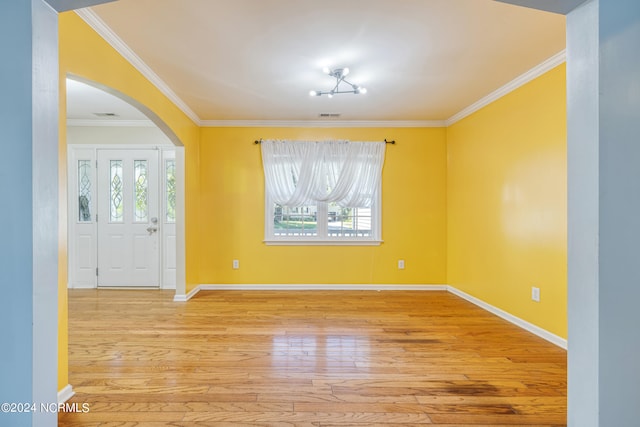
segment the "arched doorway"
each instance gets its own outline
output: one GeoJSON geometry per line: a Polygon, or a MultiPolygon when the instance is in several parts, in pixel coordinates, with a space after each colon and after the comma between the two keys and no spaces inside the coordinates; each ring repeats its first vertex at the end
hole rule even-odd
{"type": "Polygon", "coordinates": [[[73,76],[67,77],[68,210],[69,252],[69,287],[143,287],[175,289],[177,294],[184,294],[184,157],[182,145],[175,134],[150,110],[126,95],[100,84],[73,76]],[[122,210],[122,217],[110,218],[110,210],[122,210]],[[109,164],[116,165],[114,175],[110,177],[109,164]],[[121,186],[112,187],[108,181],[112,178],[121,186]]]}

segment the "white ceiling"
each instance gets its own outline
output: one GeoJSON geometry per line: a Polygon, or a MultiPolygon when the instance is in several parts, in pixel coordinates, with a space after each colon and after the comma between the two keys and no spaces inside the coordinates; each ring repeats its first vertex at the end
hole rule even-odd
{"type": "Polygon", "coordinates": [[[127,102],[98,88],[92,86],[72,79],[66,79],[67,95],[67,119],[72,120],[72,124],[81,124],[79,123],[91,124],[97,121],[110,121],[121,124],[124,121],[140,121],[149,122],[147,116],[139,110],[127,102]]]}
{"type": "MultiPolygon", "coordinates": [[[[487,0],[282,0],[121,0],[91,8],[89,14],[103,23],[137,55],[182,102],[187,113],[201,121],[218,120],[317,120],[320,113],[340,113],[342,121],[445,120],[566,48],[564,16],[487,0]],[[368,87],[365,95],[339,94],[333,98],[309,96],[309,90],[329,90],[336,81],[322,73],[323,66],[351,68],[350,82],[368,87]]],[[[75,103],[70,95],[69,104],[75,103]]]]}

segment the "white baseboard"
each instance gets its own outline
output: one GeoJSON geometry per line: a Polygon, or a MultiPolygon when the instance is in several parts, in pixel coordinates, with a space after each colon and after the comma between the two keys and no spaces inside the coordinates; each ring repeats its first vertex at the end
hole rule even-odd
{"type": "Polygon", "coordinates": [[[452,286],[439,284],[426,285],[388,284],[379,285],[367,284],[202,284],[197,286],[185,295],[175,295],[174,302],[186,302],[201,291],[214,290],[298,290],[302,291],[317,290],[358,290],[381,291],[404,291],[409,290],[432,291],[447,291],[474,304],[483,309],[508,321],[513,324],[546,340],[566,350],[568,347],[567,340],[487,303],[452,286]]]}
{"type": "Polygon", "coordinates": [[[202,285],[198,285],[188,293],[186,294],[176,294],[174,297],[174,302],[185,302],[192,298],[194,296],[200,291],[200,286],[202,285]]]}
{"type": "Polygon", "coordinates": [[[534,334],[566,350],[568,347],[567,340],[513,315],[487,303],[456,288],[452,286],[448,286],[448,291],[462,298],[491,313],[508,321],[513,324],[534,334]]]}
{"type": "Polygon", "coordinates": [[[399,285],[385,284],[381,285],[363,284],[202,284],[197,286],[185,295],[177,295],[173,298],[175,302],[186,302],[194,296],[200,291],[215,290],[269,290],[273,291],[292,290],[308,291],[315,290],[356,290],[395,291],[406,290],[437,291],[447,291],[447,285],[399,285]]]}
{"type": "Polygon", "coordinates": [[[69,283],[67,287],[69,289],[96,289],[96,285],[95,284],[77,283],[69,283]]]}
{"type": "Polygon", "coordinates": [[[69,384],[62,389],[58,392],[57,399],[59,404],[67,402],[75,393],[72,388],[73,387],[69,384]]]}
{"type": "Polygon", "coordinates": [[[295,290],[299,290],[303,291],[307,290],[364,290],[373,291],[412,290],[432,291],[436,290],[447,291],[447,285],[433,284],[435,285],[385,284],[236,284],[203,284],[196,287],[200,290],[295,290]]]}

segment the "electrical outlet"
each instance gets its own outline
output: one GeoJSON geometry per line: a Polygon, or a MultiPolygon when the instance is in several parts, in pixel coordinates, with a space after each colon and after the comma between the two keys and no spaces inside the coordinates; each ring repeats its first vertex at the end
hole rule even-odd
{"type": "Polygon", "coordinates": [[[531,299],[536,302],[540,302],[540,289],[537,287],[532,287],[531,290],[531,299]]]}
{"type": "Polygon", "coordinates": [[[404,269],[405,267],[405,261],[401,259],[399,260],[398,261],[398,269],[404,269]]]}
{"type": "Polygon", "coordinates": [[[232,263],[233,270],[234,269],[239,269],[239,260],[235,259],[234,259],[232,263]]]}

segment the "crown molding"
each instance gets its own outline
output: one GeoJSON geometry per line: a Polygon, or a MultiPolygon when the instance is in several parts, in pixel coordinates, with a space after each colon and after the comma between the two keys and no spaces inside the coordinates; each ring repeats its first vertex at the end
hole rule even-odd
{"type": "Polygon", "coordinates": [[[204,127],[290,127],[321,128],[417,128],[440,127],[445,127],[445,121],[439,121],[435,120],[429,121],[339,121],[317,120],[214,120],[204,120],[199,124],[204,127]]]}
{"type": "Polygon", "coordinates": [[[76,119],[67,119],[67,126],[72,127],[157,127],[155,123],[150,120],[118,120],[76,119]]]}
{"type": "Polygon", "coordinates": [[[75,10],[75,13],[82,19],[108,43],[160,91],[186,115],[196,124],[200,126],[201,120],[188,106],[139,56],[135,54],[121,38],[117,36],[103,20],[89,8],[75,10]]]}
{"type": "Polygon", "coordinates": [[[523,74],[519,76],[505,85],[455,114],[445,121],[445,126],[448,127],[488,105],[547,72],[566,61],[566,49],[549,58],[523,74]]]}
{"type": "MultiPolygon", "coordinates": [[[[360,127],[375,128],[409,128],[448,127],[488,105],[561,64],[566,61],[566,49],[559,52],[503,86],[445,120],[403,121],[337,121],[313,120],[201,120],[174,91],[138,56],[131,50],[125,42],[116,35],[102,19],[89,8],[77,9],[75,13],[82,19],[160,91],[197,125],[201,127],[298,127],[335,128],[356,128],[360,127]]],[[[94,126],[87,124],[68,124],[72,126],[94,126]]]]}

